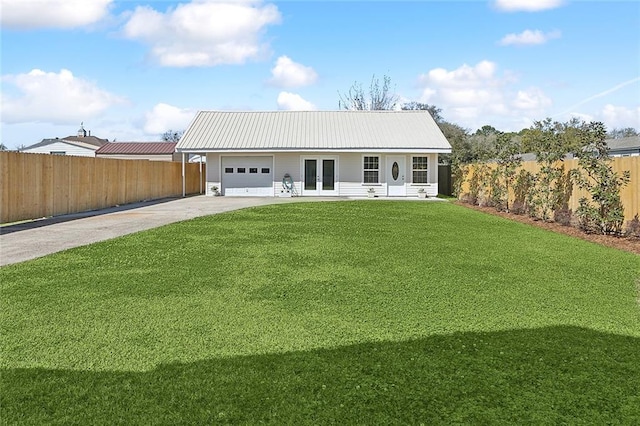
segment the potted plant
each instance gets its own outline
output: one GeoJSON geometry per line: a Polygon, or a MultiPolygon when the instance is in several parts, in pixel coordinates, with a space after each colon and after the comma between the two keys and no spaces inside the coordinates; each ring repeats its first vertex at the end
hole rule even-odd
{"type": "Polygon", "coordinates": [[[417,194],[419,198],[427,198],[427,194],[424,187],[423,189],[422,187],[418,189],[417,194]]]}
{"type": "Polygon", "coordinates": [[[374,198],[375,196],[375,189],[371,187],[368,188],[367,194],[368,198],[374,198]]]}
{"type": "Polygon", "coordinates": [[[216,196],[220,196],[221,194],[217,186],[212,186],[211,189],[213,195],[216,196]]]}

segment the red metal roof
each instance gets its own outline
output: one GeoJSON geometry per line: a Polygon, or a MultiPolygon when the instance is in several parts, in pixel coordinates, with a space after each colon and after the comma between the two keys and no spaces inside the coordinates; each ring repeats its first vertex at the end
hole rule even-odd
{"type": "Polygon", "coordinates": [[[171,154],[175,152],[176,142],[110,142],[100,147],[96,152],[96,154],[119,154],[142,155],[150,155],[171,154]]]}

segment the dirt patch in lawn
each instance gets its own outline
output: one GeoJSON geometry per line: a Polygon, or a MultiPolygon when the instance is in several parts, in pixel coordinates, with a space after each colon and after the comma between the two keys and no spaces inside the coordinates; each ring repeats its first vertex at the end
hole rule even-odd
{"type": "Polygon", "coordinates": [[[634,237],[619,237],[604,235],[587,234],[577,228],[570,226],[564,226],[558,223],[552,222],[546,222],[539,220],[535,220],[525,215],[519,215],[497,211],[493,208],[489,207],[483,207],[472,205],[458,201],[454,202],[459,205],[489,214],[528,224],[555,232],[564,234],[606,246],[611,247],[630,252],[640,255],[640,238],[634,237]]]}

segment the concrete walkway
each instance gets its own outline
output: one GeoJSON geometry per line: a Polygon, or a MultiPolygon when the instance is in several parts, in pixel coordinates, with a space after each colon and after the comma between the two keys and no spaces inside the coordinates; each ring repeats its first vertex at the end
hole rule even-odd
{"type": "MultiPolygon", "coordinates": [[[[263,205],[304,201],[314,201],[308,198],[251,197],[218,197],[197,196],[188,198],[168,199],[137,203],[95,211],[60,216],[0,227],[0,266],[16,263],[36,258],[67,249],[117,237],[128,234],[198,217],[250,207],[263,205]]],[[[337,197],[326,200],[338,200],[337,197]]],[[[325,200],[318,198],[313,200],[325,200]]]]}

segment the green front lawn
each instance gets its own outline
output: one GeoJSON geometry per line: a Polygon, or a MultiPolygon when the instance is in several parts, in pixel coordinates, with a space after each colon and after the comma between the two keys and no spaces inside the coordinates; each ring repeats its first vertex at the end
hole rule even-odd
{"type": "Polygon", "coordinates": [[[1,373],[0,419],[3,423],[154,424],[272,423],[277,424],[387,424],[640,423],[640,257],[446,203],[363,201],[284,204],[257,208],[192,220],[76,249],[0,269],[1,309],[0,319],[1,373]]]}

